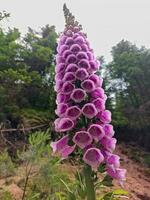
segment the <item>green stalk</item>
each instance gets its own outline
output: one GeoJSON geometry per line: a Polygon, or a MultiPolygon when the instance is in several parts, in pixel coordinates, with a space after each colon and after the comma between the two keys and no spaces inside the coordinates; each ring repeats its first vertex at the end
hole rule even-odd
{"type": "Polygon", "coordinates": [[[92,176],[92,171],[90,166],[85,165],[83,171],[84,176],[85,180],[87,195],[87,200],[96,200],[96,196],[95,191],[94,184],[92,176]]]}

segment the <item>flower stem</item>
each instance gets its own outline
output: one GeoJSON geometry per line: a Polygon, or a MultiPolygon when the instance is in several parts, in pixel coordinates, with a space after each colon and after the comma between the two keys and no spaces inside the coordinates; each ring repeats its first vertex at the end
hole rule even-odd
{"type": "Polygon", "coordinates": [[[85,165],[83,171],[84,176],[85,180],[86,187],[87,193],[87,200],[96,200],[95,190],[94,188],[94,184],[92,176],[92,171],[90,166],[85,165]]]}

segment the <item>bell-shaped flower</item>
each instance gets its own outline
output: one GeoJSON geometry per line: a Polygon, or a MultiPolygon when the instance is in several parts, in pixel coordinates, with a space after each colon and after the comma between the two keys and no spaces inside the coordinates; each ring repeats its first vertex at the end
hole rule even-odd
{"type": "Polygon", "coordinates": [[[122,182],[126,180],[126,175],[125,177],[126,173],[126,169],[114,168],[113,166],[109,166],[108,165],[107,170],[108,175],[115,179],[117,179],[122,185],[122,182]]]}
{"type": "Polygon", "coordinates": [[[65,60],[63,56],[57,55],[56,58],[56,62],[57,64],[61,63],[65,63],[65,60]]]}
{"type": "Polygon", "coordinates": [[[96,72],[99,68],[99,67],[96,61],[92,60],[90,62],[89,60],[90,68],[90,72],[96,72]]]}
{"type": "Polygon", "coordinates": [[[81,81],[87,78],[88,77],[88,73],[86,69],[84,68],[79,68],[76,72],[75,74],[77,79],[81,80],[81,81]]]}
{"type": "Polygon", "coordinates": [[[99,77],[99,76],[95,74],[91,74],[89,77],[89,79],[93,81],[96,87],[101,87],[103,82],[103,79],[99,77]]]}
{"type": "Polygon", "coordinates": [[[59,63],[61,64],[57,64],[55,69],[56,73],[63,72],[65,69],[65,64],[63,63],[59,63]]]}
{"type": "Polygon", "coordinates": [[[63,81],[59,80],[58,80],[55,85],[54,88],[56,92],[60,92],[60,90],[61,90],[63,85],[63,81]]]}
{"type": "Polygon", "coordinates": [[[91,119],[97,115],[97,110],[94,104],[90,103],[85,104],[82,108],[82,114],[86,117],[90,119],[91,119]]]}
{"type": "Polygon", "coordinates": [[[75,87],[73,83],[72,85],[72,83],[67,81],[67,82],[64,83],[62,88],[62,92],[65,94],[69,94],[73,92],[71,91],[73,91],[75,87]]]}
{"type": "Polygon", "coordinates": [[[85,39],[81,36],[79,36],[75,38],[74,41],[76,43],[80,45],[84,44],[85,43],[85,39]]]}
{"type": "Polygon", "coordinates": [[[71,118],[73,120],[74,120],[80,117],[81,113],[81,111],[79,107],[77,106],[73,106],[69,107],[66,111],[66,117],[71,118]]]}
{"type": "Polygon", "coordinates": [[[55,81],[62,80],[64,76],[64,73],[62,72],[58,72],[60,73],[56,73],[55,77],[55,81]]]}
{"type": "Polygon", "coordinates": [[[83,59],[78,62],[78,66],[81,68],[85,68],[86,70],[90,69],[90,65],[88,61],[89,60],[83,59]]]}
{"type": "Polygon", "coordinates": [[[65,132],[70,130],[74,127],[74,123],[71,119],[67,118],[58,118],[57,124],[56,122],[55,125],[55,130],[59,132],[65,132]]]}
{"type": "Polygon", "coordinates": [[[112,165],[116,168],[119,168],[120,166],[120,157],[118,155],[112,154],[107,158],[107,162],[106,160],[107,164],[108,165],[112,165]]]}
{"type": "Polygon", "coordinates": [[[86,80],[85,80],[81,83],[81,87],[87,92],[92,92],[95,88],[95,86],[93,81],[89,79],[86,80]]]}
{"type": "Polygon", "coordinates": [[[66,60],[66,63],[70,64],[71,63],[76,63],[77,59],[75,55],[73,54],[72,54],[68,56],[66,60]]]}
{"type": "Polygon", "coordinates": [[[78,60],[84,59],[88,59],[88,57],[86,53],[82,51],[81,51],[76,54],[78,55],[76,55],[78,60]]]}
{"type": "MultiPolygon", "coordinates": [[[[83,51],[88,53],[89,51],[89,49],[87,45],[86,44],[82,44],[84,45],[81,45],[81,47],[83,51]]],[[[87,53],[87,55],[88,55],[88,54],[87,53]]]]}
{"type": "Polygon", "coordinates": [[[68,107],[69,106],[65,103],[61,103],[57,105],[57,109],[56,109],[55,113],[60,117],[64,116],[65,113],[68,107]]]}
{"type": "Polygon", "coordinates": [[[74,39],[73,41],[72,37],[67,37],[66,42],[65,40],[65,44],[70,46],[74,44],[74,39]]]}
{"type": "Polygon", "coordinates": [[[85,91],[79,88],[78,89],[74,89],[71,95],[71,99],[75,102],[79,103],[85,99],[86,95],[85,91]]]}
{"type": "Polygon", "coordinates": [[[88,132],[84,131],[79,131],[77,132],[76,132],[73,138],[73,142],[82,149],[83,149],[87,146],[91,144],[93,139],[92,138],[90,134],[88,132]]]}
{"type": "Polygon", "coordinates": [[[70,99],[70,95],[67,95],[62,93],[58,93],[56,99],[56,101],[57,105],[61,103],[65,103],[66,102],[70,99]]]}
{"type": "Polygon", "coordinates": [[[69,146],[68,143],[68,139],[69,141],[68,136],[69,135],[65,136],[59,140],[55,142],[53,142],[52,141],[51,146],[53,150],[53,153],[58,155],[63,159],[67,158],[69,154],[70,155],[74,150],[75,149],[75,145],[73,146],[69,146]]]}
{"type": "Polygon", "coordinates": [[[105,135],[109,137],[113,137],[115,132],[114,133],[113,126],[110,124],[106,124],[103,126],[104,132],[105,130],[105,135]]]}
{"type": "Polygon", "coordinates": [[[60,55],[63,54],[64,51],[69,49],[70,48],[66,45],[62,45],[57,49],[59,50],[57,50],[60,55]]]}
{"type": "Polygon", "coordinates": [[[76,64],[72,63],[68,65],[67,66],[65,72],[74,72],[75,73],[77,71],[78,67],[76,64]]]}
{"type": "Polygon", "coordinates": [[[105,110],[105,100],[100,98],[98,98],[92,101],[92,102],[95,106],[98,112],[105,110]]]}
{"type": "Polygon", "coordinates": [[[65,74],[63,80],[63,82],[70,81],[70,82],[75,81],[76,78],[73,72],[68,72],[66,73],[65,74]]]}
{"type": "Polygon", "coordinates": [[[91,97],[96,99],[97,98],[104,98],[104,90],[100,87],[97,88],[93,91],[91,93],[91,97]]]}
{"type": "Polygon", "coordinates": [[[91,127],[88,128],[88,131],[95,141],[97,142],[103,138],[105,134],[102,126],[101,126],[97,124],[93,124],[89,126],[91,127]]]}
{"type": "Polygon", "coordinates": [[[72,53],[69,49],[67,50],[65,50],[62,55],[63,58],[66,59],[67,59],[68,56],[73,54],[72,53]]]}
{"type": "Polygon", "coordinates": [[[100,141],[100,144],[102,144],[104,148],[110,152],[113,152],[114,151],[116,146],[117,140],[115,138],[105,137],[107,136],[103,137],[100,141]]]}
{"type": "Polygon", "coordinates": [[[108,110],[103,111],[99,112],[97,116],[99,120],[100,119],[103,123],[110,123],[111,121],[111,112],[108,110]]]}
{"type": "Polygon", "coordinates": [[[83,157],[84,162],[91,166],[91,168],[95,171],[96,171],[100,164],[104,161],[104,157],[101,152],[98,148],[89,148],[85,153],[83,157]]]}
{"type": "Polygon", "coordinates": [[[81,48],[80,45],[76,44],[73,44],[70,48],[71,51],[75,54],[79,52],[80,50],[81,52],[81,48]]]}

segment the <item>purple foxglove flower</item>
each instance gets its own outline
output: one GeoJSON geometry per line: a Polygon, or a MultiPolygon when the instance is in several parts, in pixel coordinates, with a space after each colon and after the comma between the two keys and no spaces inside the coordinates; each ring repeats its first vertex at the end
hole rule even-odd
{"type": "Polygon", "coordinates": [[[80,45],[76,44],[73,44],[70,48],[71,51],[75,54],[79,52],[80,50],[81,52],[81,48],[80,45]]]}
{"type": "Polygon", "coordinates": [[[116,168],[119,168],[120,166],[120,157],[118,155],[112,154],[107,158],[106,163],[107,161],[107,165],[112,165],[116,168]]]}
{"type": "Polygon", "coordinates": [[[66,36],[71,37],[73,36],[73,32],[71,30],[67,30],[65,34],[66,36]]]}
{"type": "Polygon", "coordinates": [[[77,54],[77,59],[79,60],[84,59],[88,59],[88,57],[86,53],[81,51],[77,54]]]}
{"type": "Polygon", "coordinates": [[[67,59],[68,56],[73,54],[72,53],[70,50],[65,50],[62,55],[63,58],[66,59],[67,59]]]}
{"type": "Polygon", "coordinates": [[[57,49],[59,50],[57,50],[60,55],[66,50],[68,50],[70,48],[66,45],[62,45],[57,49]]]}
{"type": "Polygon", "coordinates": [[[82,68],[85,68],[86,70],[90,69],[90,65],[88,61],[89,60],[83,59],[79,61],[78,66],[82,68]]]}
{"type": "Polygon", "coordinates": [[[105,100],[100,98],[98,98],[92,101],[92,102],[95,106],[98,112],[105,110],[105,100]]]}
{"type": "Polygon", "coordinates": [[[84,162],[91,166],[94,171],[96,171],[100,164],[101,163],[103,162],[104,158],[104,157],[101,152],[98,148],[89,148],[85,153],[83,157],[84,162]]]}
{"type": "Polygon", "coordinates": [[[56,131],[61,132],[65,132],[70,130],[74,127],[74,123],[71,119],[67,118],[59,118],[61,119],[57,118],[60,119],[56,122],[58,123],[55,123],[55,127],[56,131]]]}
{"type": "Polygon", "coordinates": [[[84,105],[82,109],[82,114],[86,117],[90,119],[91,119],[97,115],[97,111],[94,104],[90,103],[88,103],[84,105]]]}
{"type": "Polygon", "coordinates": [[[68,135],[67,135],[63,137],[59,140],[55,142],[52,142],[50,146],[52,147],[53,151],[53,153],[57,153],[61,152],[61,151],[68,143],[68,139],[69,141],[68,135]]]}
{"type": "Polygon", "coordinates": [[[61,89],[63,85],[63,81],[59,80],[58,80],[55,85],[54,88],[56,92],[59,92],[61,89]]]}
{"type": "Polygon", "coordinates": [[[86,95],[85,91],[79,88],[78,89],[74,89],[71,95],[71,99],[75,102],[79,103],[85,99],[86,95]]]}
{"type": "Polygon", "coordinates": [[[73,92],[71,91],[73,91],[75,87],[72,83],[67,81],[67,82],[64,83],[62,88],[62,92],[65,94],[69,94],[73,92]]]}
{"type": "MultiPolygon", "coordinates": [[[[87,55],[90,61],[94,59],[94,56],[92,52],[89,51],[87,52],[87,55]]],[[[87,46],[87,45],[86,45],[87,46]]],[[[87,48],[88,48],[88,47],[87,48]]]]}
{"type": "MultiPolygon", "coordinates": [[[[84,45],[81,45],[81,47],[84,52],[87,52],[87,56],[89,52],[88,46],[86,44],[82,44],[84,45]]],[[[89,56],[88,55],[88,57],[89,57],[89,56]]]]}
{"type": "Polygon", "coordinates": [[[62,46],[65,42],[67,38],[67,36],[63,35],[60,37],[60,43],[62,46]]]}
{"type": "Polygon", "coordinates": [[[56,73],[63,72],[65,69],[65,64],[63,63],[58,64],[56,66],[56,71],[55,69],[56,73]]]}
{"type": "Polygon", "coordinates": [[[74,45],[74,39],[73,41],[72,37],[67,37],[66,42],[65,40],[65,44],[71,46],[73,43],[74,45]]]}
{"type": "Polygon", "coordinates": [[[78,66],[77,65],[72,63],[72,64],[67,65],[65,72],[76,72],[78,68],[78,66]]]}
{"type": "Polygon", "coordinates": [[[84,148],[92,143],[92,138],[90,134],[88,132],[84,131],[78,131],[80,132],[76,132],[73,138],[73,142],[82,149],[84,149],[84,148]]]}
{"type": "Polygon", "coordinates": [[[96,72],[99,68],[99,67],[96,61],[91,60],[90,62],[89,60],[90,68],[90,72],[96,72]]]}
{"type": "Polygon", "coordinates": [[[66,111],[66,115],[67,117],[72,119],[73,120],[74,120],[80,117],[81,113],[81,111],[79,107],[75,106],[73,106],[69,107],[66,111]]]}
{"type": "Polygon", "coordinates": [[[66,63],[70,64],[71,63],[76,63],[77,58],[76,57],[74,54],[72,54],[68,56],[66,60],[66,63]]]}
{"type": "Polygon", "coordinates": [[[91,97],[96,99],[97,98],[104,98],[104,90],[100,87],[96,88],[93,92],[92,90],[91,97]]]}
{"type": "Polygon", "coordinates": [[[64,78],[64,73],[62,72],[58,72],[60,73],[56,73],[55,77],[55,81],[62,80],[63,76],[64,78]]]}
{"type": "Polygon", "coordinates": [[[105,134],[102,126],[101,126],[97,124],[92,124],[92,126],[91,124],[88,130],[88,131],[95,141],[97,142],[103,138],[105,134]]]}
{"type": "Polygon", "coordinates": [[[56,57],[56,62],[57,64],[61,63],[65,63],[65,60],[62,56],[58,55],[56,57]]]}
{"type": "Polygon", "coordinates": [[[85,42],[84,38],[81,36],[79,36],[74,39],[74,43],[76,43],[80,45],[84,44],[85,42]]]}
{"type": "Polygon", "coordinates": [[[107,137],[103,137],[100,142],[100,144],[102,144],[104,148],[110,152],[113,152],[115,149],[117,140],[114,138],[107,137]]]}
{"type": "Polygon", "coordinates": [[[64,148],[63,148],[60,154],[60,155],[62,159],[66,159],[75,149],[76,145],[70,146],[68,145],[64,148]]]}
{"type": "Polygon", "coordinates": [[[112,178],[116,179],[120,182],[121,180],[121,182],[126,180],[125,173],[126,175],[126,169],[115,168],[111,166],[107,167],[107,172],[112,178]]]}
{"type": "Polygon", "coordinates": [[[93,81],[94,82],[96,87],[101,87],[103,82],[103,79],[99,77],[99,76],[95,74],[91,74],[89,77],[89,79],[93,81]]]}
{"type": "Polygon", "coordinates": [[[105,135],[109,137],[113,137],[114,136],[114,132],[113,127],[111,124],[106,124],[103,126],[104,132],[105,130],[105,135]]]}
{"type": "Polygon", "coordinates": [[[100,119],[103,123],[110,123],[111,121],[111,112],[108,110],[104,110],[106,111],[101,111],[100,114],[99,112],[97,116],[99,120],[100,119]]]}
{"type": "Polygon", "coordinates": [[[88,73],[86,69],[82,68],[79,68],[76,72],[75,74],[77,79],[81,80],[81,81],[87,78],[88,77],[88,73]]]}
{"type": "Polygon", "coordinates": [[[95,86],[92,80],[88,79],[86,80],[85,80],[81,83],[81,87],[87,92],[92,92],[95,88],[95,86]]]}
{"type": "Polygon", "coordinates": [[[59,117],[65,116],[64,115],[68,107],[68,105],[64,103],[61,103],[57,105],[57,108],[55,112],[59,117]]]}
{"type": "Polygon", "coordinates": [[[67,102],[70,98],[70,95],[67,95],[62,93],[58,93],[57,95],[56,102],[58,104],[67,102]]]}
{"type": "Polygon", "coordinates": [[[75,81],[76,78],[73,72],[68,72],[66,73],[65,74],[63,80],[63,82],[70,81],[70,82],[75,81]]]}

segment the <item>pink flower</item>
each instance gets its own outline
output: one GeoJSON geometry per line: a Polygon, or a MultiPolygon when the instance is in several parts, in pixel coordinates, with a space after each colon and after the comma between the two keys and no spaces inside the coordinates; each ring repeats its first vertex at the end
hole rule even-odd
{"type": "Polygon", "coordinates": [[[75,87],[72,83],[67,81],[67,82],[64,83],[62,88],[62,92],[65,94],[69,94],[73,91],[75,87]]]}
{"type": "Polygon", "coordinates": [[[113,137],[114,136],[114,132],[113,127],[111,124],[106,124],[103,126],[104,132],[105,130],[105,135],[109,137],[113,137]]]}
{"type": "Polygon", "coordinates": [[[73,41],[72,37],[67,37],[66,42],[65,40],[65,44],[71,46],[73,43],[74,45],[74,39],[73,41]]]}
{"type": "Polygon", "coordinates": [[[79,61],[78,66],[82,68],[85,68],[86,70],[90,69],[90,65],[88,61],[89,60],[83,59],[79,61]]]}
{"type": "Polygon", "coordinates": [[[92,92],[95,88],[95,86],[92,80],[88,79],[86,80],[85,80],[81,83],[81,87],[87,92],[92,92]]]}
{"type": "Polygon", "coordinates": [[[92,124],[92,126],[91,124],[88,130],[88,131],[95,141],[97,142],[103,138],[105,134],[102,126],[101,126],[97,124],[92,124]]]}
{"type": "Polygon", "coordinates": [[[71,95],[71,99],[78,103],[79,103],[85,99],[86,94],[84,90],[80,89],[74,89],[71,95]]]}
{"type": "Polygon", "coordinates": [[[59,117],[65,116],[64,115],[68,107],[68,105],[64,103],[61,103],[57,105],[57,108],[55,112],[59,117]]]}
{"type": "Polygon", "coordinates": [[[99,77],[99,76],[95,74],[91,74],[89,77],[89,79],[93,81],[94,82],[96,87],[101,87],[103,82],[103,79],[99,77]]]}
{"type": "Polygon", "coordinates": [[[58,118],[57,124],[56,122],[55,125],[55,130],[59,132],[65,132],[70,130],[74,127],[74,123],[71,119],[67,118],[58,118]]]}
{"type": "Polygon", "coordinates": [[[74,120],[80,117],[81,113],[81,111],[79,107],[75,106],[73,106],[69,107],[66,111],[66,115],[69,119],[70,118],[74,120]]]}
{"type": "Polygon", "coordinates": [[[77,59],[81,60],[82,59],[88,59],[88,57],[86,53],[81,51],[77,53],[77,59]]]}
{"type": "Polygon", "coordinates": [[[112,165],[116,168],[120,167],[120,157],[118,155],[112,154],[107,158],[107,162],[106,160],[107,164],[108,165],[112,165]]]}
{"type": "Polygon", "coordinates": [[[76,78],[73,72],[68,72],[66,73],[65,74],[63,80],[64,82],[69,81],[73,82],[71,81],[75,81],[76,78]]]}
{"type": "Polygon", "coordinates": [[[68,56],[73,54],[72,53],[70,50],[65,50],[62,55],[63,58],[66,59],[67,59],[68,56]]]}
{"type": "Polygon", "coordinates": [[[70,96],[62,93],[58,93],[57,95],[56,102],[58,104],[66,102],[70,99],[70,96]]]}
{"type": "Polygon", "coordinates": [[[94,104],[90,103],[88,103],[84,105],[82,109],[82,112],[84,116],[90,119],[91,119],[97,115],[97,111],[94,104]]]}
{"type": "Polygon", "coordinates": [[[120,182],[127,180],[126,179],[125,175],[126,173],[126,169],[115,168],[112,166],[108,166],[107,168],[107,172],[112,178],[116,179],[120,182]]]}
{"type": "Polygon", "coordinates": [[[77,58],[76,57],[74,54],[72,54],[68,56],[66,60],[66,63],[70,64],[71,63],[76,63],[77,58]]]}
{"type": "Polygon", "coordinates": [[[77,79],[81,80],[81,81],[87,78],[88,77],[88,73],[86,69],[82,68],[79,68],[76,72],[75,74],[77,79]]]}
{"type": "Polygon", "coordinates": [[[76,43],[80,45],[84,43],[85,43],[85,41],[83,37],[81,36],[79,36],[75,38],[74,41],[76,43]]]}
{"type": "Polygon", "coordinates": [[[93,100],[93,102],[92,102],[95,106],[98,112],[105,110],[105,100],[100,98],[96,98],[98,99],[93,100]]]}
{"type": "Polygon", "coordinates": [[[81,51],[81,49],[80,45],[76,44],[73,44],[70,48],[71,51],[76,54],[77,53],[80,51],[81,51]]]}
{"type": "Polygon", "coordinates": [[[97,98],[104,98],[104,90],[100,87],[96,88],[93,92],[92,90],[91,97],[96,99],[97,98]]]}
{"type": "Polygon", "coordinates": [[[84,149],[84,148],[92,143],[92,138],[90,134],[88,132],[84,131],[78,131],[80,132],[76,132],[73,138],[73,142],[82,149],[84,149]]]}
{"type": "Polygon", "coordinates": [[[63,85],[63,81],[59,80],[58,80],[55,85],[54,88],[56,92],[59,92],[61,89],[63,85]]]}
{"type": "Polygon", "coordinates": [[[98,148],[89,148],[85,153],[83,157],[84,162],[91,166],[94,171],[96,171],[100,164],[101,163],[103,162],[104,158],[101,152],[98,148]]]}
{"type": "Polygon", "coordinates": [[[57,50],[60,55],[66,50],[68,50],[68,46],[66,45],[62,45],[57,49],[59,50],[57,50]]]}
{"type": "Polygon", "coordinates": [[[115,149],[117,140],[114,138],[107,137],[103,137],[100,142],[100,144],[102,144],[104,148],[110,152],[114,151],[115,149]]]}
{"type": "Polygon", "coordinates": [[[106,111],[100,111],[102,112],[98,113],[97,117],[104,123],[110,123],[111,121],[111,112],[108,110],[104,110],[106,111]]]}
{"type": "Polygon", "coordinates": [[[59,63],[61,64],[57,64],[56,67],[56,73],[63,72],[65,69],[65,64],[63,63],[59,63]]]}
{"type": "Polygon", "coordinates": [[[67,72],[76,72],[78,68],[78,66],[76,64],[72,63],[68,65],[67,64],[66,71],[67,72]]]}

